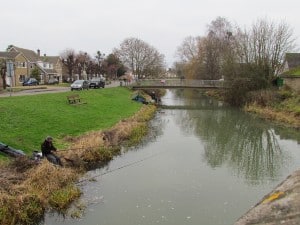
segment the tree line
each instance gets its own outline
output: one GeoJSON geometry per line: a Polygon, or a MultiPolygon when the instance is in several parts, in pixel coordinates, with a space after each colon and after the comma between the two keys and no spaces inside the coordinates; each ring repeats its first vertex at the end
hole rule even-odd
{"type": "MultiPolygon", "coordinates": [[[[63,76],[63,81],[67,82],[73,80],[74,75],[77,74],[81,80],[85,77],[89,79],[96,75],[104,75],[109,79],[116,79],[121,76],[127,71],[131,71],[137,78],[156,78],[162,76],[165,71],[165,62],[164,55],[160,53],[157,49],[144,41],[140,39],[131,37],[133,38],[127,38],[121,43],[119,47],[114,49],[113,52],[106,56],[105,54],[98,50],[94,56],[92,56],[86,52],[82,51],[76,52],[74,49],[68,48],[62,51],[60,55],[61,62],[65,65],[66,70],[63,76]]],[[[0,73],[4,89],[6,85],[6,75],[7,71],[5,59],[0,59],[0,73]]],[[[31,76],[38,76],[38,71],[36,68],[31,71],[31,76]]],[[[12,44],[6,49],[8,50],[12,44]]]]}
{"type": "Polygon", "coordinates": [[[283,21],[278,23],[265,19],[259,19],[249,28],[241,28],[237,25],[234,25],[224,18],[218,17],[210,23],[207,27],[206,35],[193,37],[192,36],[186,37],[177,49],[176,53],[179,59],[174,65],[174,69],[177,74],[193,79],[207,79],[211,80],[224,79],[231,88],[227,92],[227,96],[229,101],[234,104],[243,104],[242,98],[247,92],[270,87],[281,71],[282,72],[285,53],[294,51],[296,46],[293,31],[288,24],[283,21]]]}
{"type": "Polygon", "coordinates": [[[115,79],[119,77],[129,70],[139,78],[159,77],[165,70],[165,65],[164,56],[154,47],[144,41],[137,38],[127,38],[120,44],[119,48],[115,48],[112,53],[107,56],[99,51],[98,50],[94,58],[87,53],[80,50],[77,54],[74,49],[67,49],[62,52],[61,57],[63,63],[66,67],[68,71],[68,77],[65,79],[71,79],[74,73],[78,74],[80,79],[82,76],[84,71],[89,75],[100,74],[104,74],[108,77],[106,78],[115,79]]]}

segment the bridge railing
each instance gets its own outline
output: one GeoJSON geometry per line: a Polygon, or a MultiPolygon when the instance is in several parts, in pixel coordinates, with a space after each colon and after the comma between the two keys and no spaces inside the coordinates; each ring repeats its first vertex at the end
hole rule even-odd
{"type": "Polygon", "coordinates": [[[180,79],[141,79],[131,85],[138,86],[136,85],[141,86],[148,87],[146,86],[155,87],[169,87],[191,87],[216,88],[223,88],[224,86],[224,81],[220,80],[200,80],[180,79]]]}

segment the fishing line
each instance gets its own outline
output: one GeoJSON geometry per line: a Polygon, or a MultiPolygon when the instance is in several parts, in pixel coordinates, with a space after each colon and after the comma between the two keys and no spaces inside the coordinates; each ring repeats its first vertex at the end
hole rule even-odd
{"type": "Polygon", "coordinates": [[[114,172],[120,170],[124,168],[129,167],[142,162],[149,159],[154,157],[160,154],[161,154],[161,152],[153,155],[151,155],[149,156],[137,161],[121,166],[115,169],[110,170],[100,174],[84,179],[77,182],[75,183],[77,184],[90,180],[92,180],[98,177],[114,172]]]}

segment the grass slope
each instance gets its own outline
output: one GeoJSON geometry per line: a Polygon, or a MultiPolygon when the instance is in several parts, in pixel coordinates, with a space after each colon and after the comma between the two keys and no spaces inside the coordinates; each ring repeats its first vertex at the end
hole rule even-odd
{"type": "Polygon", "coordinates": [[[100,130],[108,128],[112,126],[122,119],[130,116],[140,109],[141,105],[131,100],[131,92],[127,89],[119,87],[115,88],[100,89],[77,92],[86,104],[76,105],[68,105],[66,96],[70,95],[74,92],[57,93],[28,96],[20,96],[0,98],[0,128],[1,132],[0,141],[14,148],[23,150],[27,153],[31,153],[35,149],[40,149],[40,144],[48,134],[53,136],[57,146],[62,148],[63,144],[62,139],[66,136],[76,136],[92,130],[100,130]]]}

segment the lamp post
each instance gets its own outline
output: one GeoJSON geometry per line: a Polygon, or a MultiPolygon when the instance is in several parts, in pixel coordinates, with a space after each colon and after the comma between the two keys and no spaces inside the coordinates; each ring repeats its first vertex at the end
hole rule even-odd
{"type": "Polygon", "coordinates": [[[10,59],[7,63],[7,75],[10,79],[10,97],[12,94],[12,81],[13,71],[14,73],[13,69],[13,65],[14,66],[12,61],[10,59]]]}

